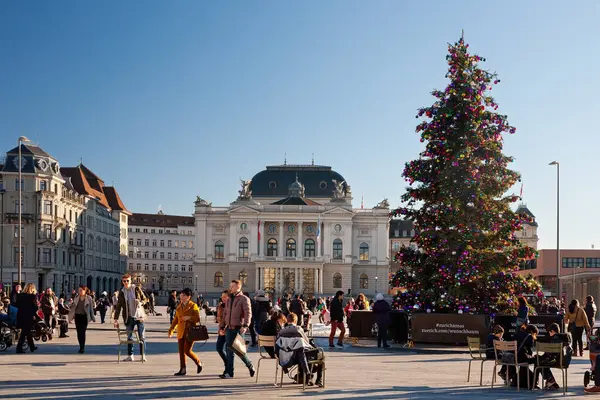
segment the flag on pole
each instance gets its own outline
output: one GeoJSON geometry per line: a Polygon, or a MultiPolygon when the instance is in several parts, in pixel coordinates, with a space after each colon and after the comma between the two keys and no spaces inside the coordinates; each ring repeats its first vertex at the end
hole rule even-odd
{"type": "Polygon", "coordinates": [[[260,230],[261,226],[261,222],[259,219],[258,224],[258,239],[259,243],[261,239],[261,234],[260,230]]]}
{"type": "Polygon", "coordinates": [[[523,193],[523,183],[521,183],[520,194],[519,196],[522,201],[523,193]]]}
{"type": "Polygon", "coordinates": [[[317,229],[316,233],[317,237],[317,241],[319,244],[320,240],[320,231],[321,233],[320,227],[321,229],[320,220],[320,215],[318,218],[317,225],[317,229]]]}

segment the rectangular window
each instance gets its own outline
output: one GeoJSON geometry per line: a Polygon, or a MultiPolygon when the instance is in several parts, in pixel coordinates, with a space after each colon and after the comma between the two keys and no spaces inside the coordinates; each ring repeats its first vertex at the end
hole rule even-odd
{"type": "Polygon", "coordinates": [[[562,260],[562,267],[565,268],[584,268],[584,258],[570,257],[563,257],[562,260]]]}
{"type": "Polygon", "coordinates": [[[136,241],[136,245],[139,246],[141,246],[141,239],[137,239],[136,241]]]}
{"type": "Polygon", "coordinates": [[[169,273],[171,270],[172,272],[172,267],[169,263],[168,268],[169,273]]]}
{"type": "Polygon", "coordinates": [[[133,269],[133,263],[129,263],[129,270],[132,271],[133,269]]]}
{"type": "Polygon", "coordinates": [[[174,259],[177,259],[175,260],[179,259],[179,253],[174,253],[174,259]]]}
{"type": "Polygon", "coordinates": [[[149,270],[149,264],[144,264],[144,270],[147,271],[149,270]]]}
{"type": "Polygon", "coordinates": [[[143,229],[143,233],[148,233],[148,229],[144,228],[146,229],[143,229]]]}
{"type": "Polygon", "coordinates": [[[155,247],[157,246],[157,241],[155,240],[152,241],[152,246],[155,247]]]}
{"type": "Polygon", "coordinates": [[[46,239],[51,239],[52,237],[52,225],[50,224],[44,224],[44,234],[46,239]]]}
{"type": "Polygon", "coordinates": [[[42,251],[42,262],[46,264],[50,264],[52,261],[52,254],[51,249],[44,248],[42,251]]]}
{"type": "Polygon", "coordinates": [[[159,229],[159,234],[163,234],[163,230],[161,229],[159,229]]]}
{"type": "Polygon", "coordinates": [[[135,230],[136,233],[139,233],[140,231],[139,227],[138,229],[137,227],[135,230]]]}
{"type": "Polygon", "coordinates": [[[40,189],[40,191],[47,191],[47,182],[45,180],[41,180],[39,183],[40,189]]]}
{"type": "Polygon", "coordinates": [[[164,240],[160,240],[160,247],[164,247],[164,240]]]}
{"type": "Polygon", "coordinates": [[[172,259],[172,253],[168,252],[170,253],[167,253],[167,259],[172,259]]]}
{"type": "Polygon", "coordinates": [[[164,264],[160,264],[160,271],[164,271],[164,264]]]}
{"type": "Polygon", "coordinates": [[[149,239],[145,239],[144,242],[144,246],[149,247],[149,239]]]}
{"type": "MultiPolygon", "coordinates": [[[[17,179],[15,179],[15,191],[18,191],[19,189],[19,180],[17,179]]],[[[24,188],[24,181],[25,180],[21,179],[21,191],[22,191],[26,190],[24,188]]]]}
{"type": "Polygon", "coordinates": [[[134,244],[134,240],[130,238],[128,243],[129,243],[130,246],[133,246],[134,244]]]}
{"type": "Polygon", "coordinates": [[[155,233],[155,229],[151,229],[151,233],[154,234],[155,233]]]}
{"type": "Polygon", "coordinates": [[[156,271],[156,264],[152,264],[152,271],[156,271]]]}
{"type": "Polygon", "coordinates": [[[600,258],[587,258],[586,261],[586,267],[589,268],[600,268],[600,258]]]}
{"type": "Polygon", "coordinates": [[[136,268],[138,272],[139,271],[141,270],[141,264],[137,263],[139,264],[136,264],[136,268]]]}
{"type": "Polygon", "coordinates": [[[172,247],[172,241],[170,240],[168,240],[167,245],[167,247],[172,247]]]}
{"type": "Polygon", "coordinates": [[[129,258],[133,258],[134,256],[134,252],[133,251],[129,251],[129,255],[128,253],[129,258]]]}
{"type": "Polygon", "coordinates": [[[188,272],[193,272],[192,266],[189,266],[188,268],[188,272]]]}
{"type": "Polygon", "coordinates": [[[186,248],[186,241],[181,241],[181,246],[182,248],[186,248]]]}
{"type": "Polygon", "coordinates": [[[160,252],[160,259],[164,259],[164,255],[165,253],[164,252],[160,252]]]}
{"type": "Polygon", "coordinates": [[[21,209],[22,214],[23,213],[27,212],[25,211],[26,209],[25,204],[22,200],[21,204],[20,202],[21,206],[22,207],[19,207],[19,202],[18,200],[15,200],[15,213],[19,213],[20,208],[21,209]]]}
{"type": "Polygon", "coordinates": [[[52,215],[52,201],[48,200],[44,200],[44,206],[43,210],[44,214],[48,215],[52,215]]]}
{"type": "Polygon", "coordinates": [[[174,271],[177,272],[179,271],[179,269],[178,265],[174,265],[174,271]]]}
{"type": "Polygon", "coordinates": [[[153,252],[152,253],[152,258],[155,259],[157,258],[157,252],[155,251],[153,252]]]}

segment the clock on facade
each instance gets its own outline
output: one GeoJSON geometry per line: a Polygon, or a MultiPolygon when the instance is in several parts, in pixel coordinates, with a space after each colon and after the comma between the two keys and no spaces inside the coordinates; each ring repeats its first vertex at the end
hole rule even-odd
{"type": "Polygon", "coordinates": [[[288,228],[288,232],[292,234],[295,232],[295,226],[293,225],[289,225],[288,228]]]}
{"type": "Polygon", "coordinates": [[[246,231],[248,227],[247,223],[241,223],[240,228],[242,231],[246,231]]]}
{"type": "Polygon", "coordinates": [[[342,228],[340,224],[336,224],[334,227],[335,232],[337,233],[341,232],[342,228]]]}

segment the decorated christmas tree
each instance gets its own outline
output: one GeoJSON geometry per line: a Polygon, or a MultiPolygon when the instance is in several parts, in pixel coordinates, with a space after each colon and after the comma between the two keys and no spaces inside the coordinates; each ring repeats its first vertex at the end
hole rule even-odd
{"type": "Polygon", "coordinates": [[[509,125],[506,116],[497,113],[498,106],[489,94],[493,85],[500,83],[495,74],[482,69],[480,65],[485,59],[469,52],[469,46],[462,37],[456,44],[450,45],[447,57],[449,85],[444,91],[435,90],[431,93],[437,99],[432,106],[420,109],[416,118],[426,118],[415,128],[425,146],[418,159],[408,162],[402,174],[410,185],[402,198],[403,206],[392,212],[391,217],[400,217],[412,220],[416,231],[413,248],[403,246],[394,258],[400,265],[400,271],[391,277],[391,286],[401,288],[393,301],[396,308],[438,312],[467,312],[492,314],[512,309],[517,296],[529,294],[541,295],[541,287],[533,278],[516,275],[520,262],[537,256],[535,250],[521,243],[515,235],[530,218],[526,215],[517,215],[510,206],[520,198],[508,192],[520,179],[520,174],[507,167],[514,159],[503,154],[503,134],[515,134],[515,128],[509,125]]]}

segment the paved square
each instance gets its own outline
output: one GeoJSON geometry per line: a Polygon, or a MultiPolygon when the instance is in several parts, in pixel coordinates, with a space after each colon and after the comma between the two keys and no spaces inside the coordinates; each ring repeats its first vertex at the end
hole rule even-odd
{"type": "MultiPolygon", "coordinates": [[[[179,366],[176,339],[167,339],[168,316],[150,318],[148,322],[148,362],[144,364],[138,361],[117,363],[116,333],[111,324],[90,324],[86,354],[79,355],[74,327],[70,328],[70,337],[45,343],[37,342],[39,352],[16,355],[14,346],[0,354],[0,399],[118,399],[203,398],[232,399],[236,398],[263,399],[309,397],[319,399],[342,399],[351,398],[374,399],[493,399],[562,398],[562,392],[533,391],[498,388],[490,389],[492,365],[486,362],[484,369],[484,387],[478,387],[478,367],[474,365],[472,373],[472,384],[467,384],[466,377],[468,356],[463,349],[449,348],[431,348],[415,350],[397,349],[384,350],[375,348],[374,342],[360,342],[355,346],[348,345],[345,349],[326,350],[326,389],[309,388],[305,393],[285,376],[283,389],[273,387],[275,366],[274,362],[262,361],[259,384],[251,378],[241,362],[236,359],[236,379],[224,381],[218,378],[224,367],[215,350],[214,334],[206,345],[196,344],[195,350],[205,365],[203,372],[198,376],[192,367],[186,377],[173,377],[179,366]]],[[[569,370],[569,397],[583,397],[583,373],[590,366],[587,359],[575,358],[569,370]]],[[[255,349],[251,349],[250,357],[255,364],[258,357],[255,349]]],[[[317,344],[327,346],[326,338],[318,338],[317,344]]],[[[215,325],[211,321],[209,331],[215,331],[215,325]]]]}

